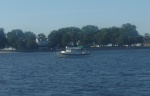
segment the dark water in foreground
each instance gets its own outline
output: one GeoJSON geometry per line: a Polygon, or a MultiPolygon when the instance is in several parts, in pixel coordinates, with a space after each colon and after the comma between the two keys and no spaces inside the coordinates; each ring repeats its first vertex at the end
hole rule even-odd
{"type": "Polygon", "coordinates": [[[93,51],[91,55],[87,57],[73,58],[57,58],[53,52],[45,53],[47,52],[39,53],[41,52],[33,53],[1,53],[0,56],[0,96],[150,96],[150,49],[144,50],[113,50],[97,51],[93,51]]]}

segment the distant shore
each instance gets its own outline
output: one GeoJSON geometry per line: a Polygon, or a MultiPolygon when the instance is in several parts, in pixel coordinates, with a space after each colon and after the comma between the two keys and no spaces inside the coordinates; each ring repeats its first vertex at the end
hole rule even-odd
{"type": "Polygon", "coordinates": [[[94,50],[120,50],[133,49],[150,49],[150,47],[93,47],[89,49],[94,50]]]}
{"type": "MultiPolygon", "coordinates": [[[[92,48],[88,48],[88,50],[124,50],[137,49],[150,49],[150,47],[90,47],[92,48]]],[[[22,52],[55,52],[61,50],[65,50],[64,47],[63,49],[55,50],[57,49],[50,50],[52,49],[46,50],[0,50],[0,53],[9,53],[22,52]]]]}
{"type": "Polygon", "coordinates": [[[22,52],[55,52],[57,50],[0,50],[0,53],[9,53],[22,52]]]}

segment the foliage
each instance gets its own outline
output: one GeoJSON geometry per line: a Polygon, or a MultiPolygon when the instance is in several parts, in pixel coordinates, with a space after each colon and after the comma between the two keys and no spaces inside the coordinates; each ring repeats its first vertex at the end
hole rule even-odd
{"type": "Polygon", "coordinates": [[[129,23],[125,24],[123,24],[120,30],[121,34],[122,35],[124,36],[122,36],[124,40],[123,43],[129,46],[133,45],[133,44],[137,43],[136,40],[136,39],[139,35],[137,31],[136,30],[136,26],[134,25],[132,25],[129,23]]]}
{"type": "Polygon", "coordinates": [[[64,34],[62,38],[62,45],[64,46],[68,45],[71,40],[70,41],[70,37],[69,34],[64,34]]]}
{"type": "MultiPolygon", "coordinates": [[[[19,29],[15,29],[10,32],[7,33],[7,35],[6,37],[3,28],[0,28],[0,49],[5,48],[6,46],[14,48],[18,50],[31,50],[35,49],[39,46],[49,45],[47,46],[50,48],[54,48],[54,49],[63,47],[68,46],[78,46],[82,45],[89,46],[89,47],[94,45],[105,46],[111,45],[114,46],[124,46],[126,45],[131,46],[138,43],[143,43],[143,36],[139,35],[139,34],[136,29],[136,26],[129,23],[125,23],[127,24],[123,24],[120,28],[118,27],[103,28],[99,29],[97,26],[91,25],[83,26],[81,29],[77,27],[73,27],[59,28],[61,29],[51,31],[47,38],[46,37],[43,33],[38,34],[36,38],[36,36],[34,33],[29,31],[25,32],[19,29]],[[38,39],[38,43],[37,43],[36,39],[38,39]]],[[[147,32],[147,34],[145,34],[144,38],[150,38],[150,36],[147,32]]]]}
{"type": "Polygon", "coordinates": [[[109,32],[110,36],[110,43],[113,45],[111,46],[116,46],[117,44],[117,39],[119,38],[120,32],[119,33],[120,29],[120,28],[114,26],[114,27],[109,28],[110,34],[109,32]]]}
{"type": "Polygon", "coordinates": [[[58,30],[53,30],[48,36],[49,44],[50,48],[62,47],[69,46],[77,46],[77,42],[79,41],[80,33],[80,29],[76,27],[65,27],[67,28],[62,28],[58,30]]]}
{"type": "Polygon", "coordinates": [[[7,33],[7,39],[9,47],[11,47],[17,50],[30,50],[28,49],[32,50],[30,49],[36,49],[37,48],[36,39],[36,35],[32,32],[28,31],[30,32],[27,32],[23,33],[23,31],[19,29],[14,29],[16,30],[12,30],[12,31],[7,33]]]}
{"type": "Polygon", "coordinates": [[[86,25],[88,26],[84,26],[82,27],[80,37],[81,45],[86,45],[90,46],[93,45],[94,41],[94,35],[97,34],[95,33],[99,31],[99,28],[96,26],[90,25],[86,25]]]}
{"type": "Polygon", "coordinates": [[[7,33],[7,37],[8,45],[11,46],[11,47],[19,50],[19,49],[23,49],[24,45],[23,42],[24,44],[24,35],[23,31],[19,29],[14,29],[16,30],[12,30],[12,31],[7,33]]]}
{"type": "Polygon", "coordinates": [[[56,30],[55,30],[51,31],[51,32],[48,36],[48,40],[49,46],[50,48],[54,48],[60,45],[61,45],[61,34],[56,30]]]}
{"type": "Polygon", "coordinates": [[[32,32],[29,31],[24,33],[25,41],[25,45],[26,49],[33,50],[31,49],[36,49],[37,47],[36,39],[36,35],[32,32]]]}
{"type": "Polygon", "coordinates": [[[0,49],[2,49],[6,47],[7,41],[4,31],[4,29],[2,28],[0,28],[0,49]]]}

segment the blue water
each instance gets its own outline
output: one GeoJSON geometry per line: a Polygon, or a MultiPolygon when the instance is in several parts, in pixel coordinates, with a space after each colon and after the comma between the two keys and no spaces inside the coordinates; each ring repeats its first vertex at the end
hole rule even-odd
{"type": "Polygon", "coordinates": [[[21,53],[0,53],[0,96],[150,96],[150,49],[146,49],[144,50],[140,49],[138,50],[106,50],[94,51],[88,56],[76,58],[58,58],[54,52],[21,53]]]}

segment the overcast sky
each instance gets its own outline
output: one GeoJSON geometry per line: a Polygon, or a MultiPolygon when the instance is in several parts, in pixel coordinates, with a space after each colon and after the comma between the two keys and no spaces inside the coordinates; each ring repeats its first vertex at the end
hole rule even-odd
{"type": "Polygon", "coordinates": [[[36,34],[43,33],[47,35],[53,30],[58,30],[59,28],[70,27],[77,27],[81,28],[86,25],[94,25],[99,27],[100,28],[107,28],[115,26],[117,27],[121,27],[123,25],[121,24],[130,23],[136,26],[137,26],[137,31],[142,35],[145,33],[150,33],[150,0],[0,0],[0,28],[4,28],[6,33],[14,29],[20,29],[24,31],[31,31],[36,34]]]}

